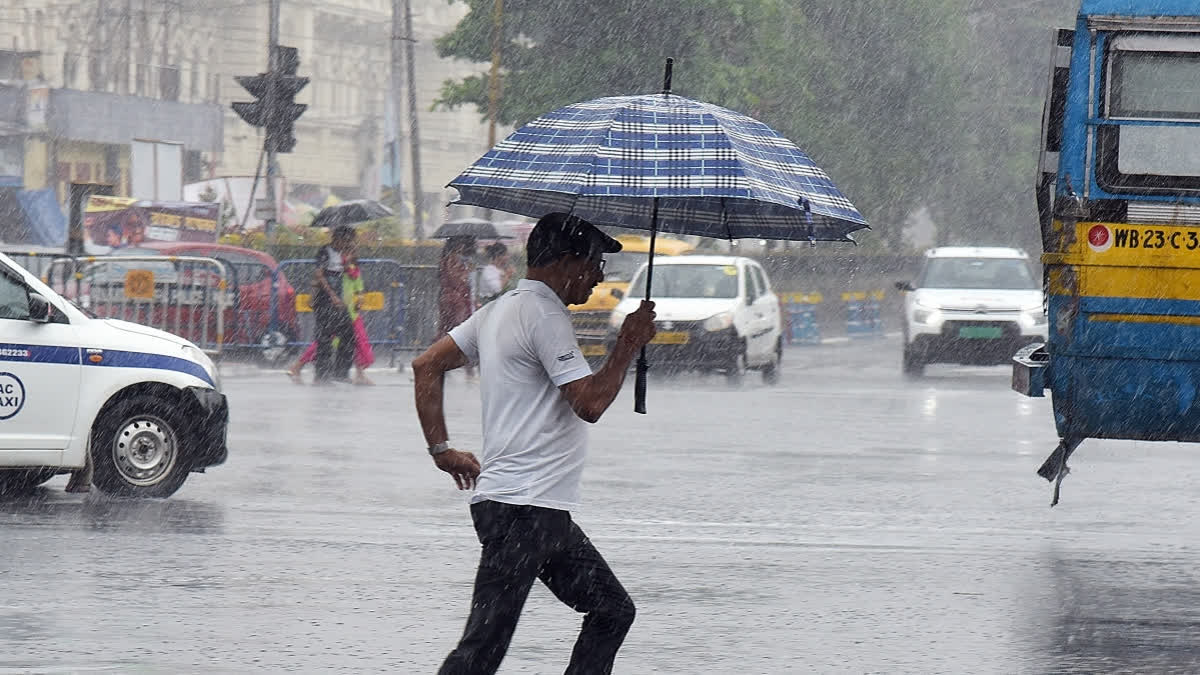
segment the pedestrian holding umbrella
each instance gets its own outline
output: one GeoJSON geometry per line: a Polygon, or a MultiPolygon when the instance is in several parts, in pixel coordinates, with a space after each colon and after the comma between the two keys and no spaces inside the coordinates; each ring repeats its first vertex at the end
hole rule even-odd
{"type": "MultiPolygon", "coordinates": [[[[535,119],[507,137],[448,184],[460,192],[456,204],[479,206],[537,218],[552,212],[566,212],[593,223],[649,230],[651,239],[645,299],[651,297],[655,237],[658,232],[732,239],[749,238],[809,241],[852,241],[851,232],[868,227],[862,215],[801,149],[760,121],[715,105],[671,94],[672,58],[668,60],[661,94],[608,97],[570,105],[535,119]]],[[[635,411],[644,414],[647,365],[644,348],[636,366],[635,411]]]]}
{"type": "Polygon", "coordinates": [[[312,227],[324,227],[335,228],[342,225],[351,225],[387,217],[393,215],[393,211],[377,201],[363,199],[347,201],[323,208],[314,218],[311,224],[312,227]]]}
{"type": "Polygon", "coordinates": [[[435,231],[431,238],[440,239],[449,239],[457,237],[471,237],[475,239],[492,240],[511,238],[507,235],[501,233],[491,221],[478,218],[469,217],[447,221],[435,231]]]}

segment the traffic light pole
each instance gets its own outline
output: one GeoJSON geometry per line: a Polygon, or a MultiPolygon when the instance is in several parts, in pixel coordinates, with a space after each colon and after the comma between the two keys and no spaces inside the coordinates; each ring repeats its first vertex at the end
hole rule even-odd
{"type": "MultiPolygon", "coordinates": [[[[276,176],[278,172],[276,147],[269,141],[269,134],[264,134],[264,141],[267,155],[266,188],[267,199],[270,206],[270,214],[264,225],[264,233],[269,243],[274,231],[278,214],[278,204],[276,192],[276,176]]],[[[269,5],[268,66],[268,74],[275,74],[279,67],[277,56],[279,42],[280,0],[270,0],[269,5]]],[[[267,98],[265,102],[267,110],[274,110],[274,87],[268,87],[267,98]]]]}
{"type": "Polygon", "coordinates": [[[296,144],[293,124],[307,109],[308,105],[295,103],[294,98],[309,82],[309,78],[297,75],[300,62],[297,48],[278,45],[281,0],[270,0],[269,9],[268,67],[266,72],[251,76],[235,76],[235,81],[254,97],[255,101],[234,101],[231,108],[246,123],[263,130],[263,153],[267,159],[266,176],[266,192],[269,208],[264,219],[264,233],[269,236],[273,234],[279,217],[279,197],[277,191],[278,167],[277,154],[291,152],[296,144]]]}

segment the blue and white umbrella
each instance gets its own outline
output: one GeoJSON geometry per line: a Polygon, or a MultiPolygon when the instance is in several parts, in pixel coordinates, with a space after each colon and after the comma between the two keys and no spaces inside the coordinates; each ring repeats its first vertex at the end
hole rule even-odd
{"type": "Polygon", "coordinates": [[[755,238],[809,241],[851,241],[850,232],[868,227],[863,217],[820,168],[793,143],[757,120],[715,105],[666,93],[602,98],[566,106],[530,122],[502,141],[448,184],[459,192],[458,204],[479,206],[538,218],[553,211],[570,212],[593,223],[679,234],[725,238],[755,238]]]}
{"type": "MultiPolygon", "coordinates": [[[[852,241],[851,232],[868,227],[861,214],[802,150],[767,125],[726,108],[670,94],[672,60],[668,59],[662,94],[608,97],[565,106],[525,125],[498,144],[448,184],[460,192],[456,204],[473,205],[538,218],[551,212],[569,212],[593,223],[650,230],[651,240],[645,299],[651,299],[654,236],[659,232],[730,239],[751,238],[810,241],[852,241]]],[[[647,368],[644,350],[638,364],[635,411],[644,412],[645,373],[647,368]]]]}

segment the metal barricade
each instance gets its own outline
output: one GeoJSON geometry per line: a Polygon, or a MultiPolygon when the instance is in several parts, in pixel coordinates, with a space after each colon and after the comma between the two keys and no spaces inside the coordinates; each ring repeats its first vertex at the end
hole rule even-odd
{"type": "Polygon", "coordinates": [[[14,262],[39,278],[45,280],[47,272],[56,259],[74,259],[74,257],[64,252],[48,252],[18,249],[0,251],[14,262]]]}
{"type": "Polygon", "coordinates": [[[870,292],[856,291],[842,293],[841,297],[844,304],[846,323],[846,332],[849,337],[875,337],[882,336],[884,332],[881,314],[881,304],[885,293],[880,290],[870,292]]]}
{"type": "Polygon", "coordinates": [[[232,270],[223,262],[212,258],[181,256],[107,256],[74,258],[64,256],[54,258],[39,275],[53,290],[99,318],[121,319],[166,331],[189,340],[211,355],[220,355],[225,347],[226,327],[237,322],[233,310],[237,286],[232,270]]]}
{"type": "MultiPolygon", "coordinates": [[[[420,286],[413,278],[416,272],[428,266],[404,265],[395,260],[370,258],[357,261],[365,284],[360,311],[371,347],[391,347],[393,366],[396,350],[412,348],[414,335],[409,314],[411,292],[420,286]]],[[[271,330],[276,333],[282,324],[280,317],[282,312],[280,286],[280,276],[290,279],[295,288],[295,306],[298,335],[285,345],[293,349],[306,347],[314,340],[315,324],[311,303],[312,285],[315,269],[315,259],[291,259],[281,261],[276,269],[272,285],[271,308],[271,330]]]]}
{"type": "Polygon", "coordinates": [[[816,316],[816,306],[824,299],[820,293],[791,292],[778,294],[780,299],[786,321],[787,329],[785,336],[788,344],[819,344],[821,340],[821,335],[816,316]]]}

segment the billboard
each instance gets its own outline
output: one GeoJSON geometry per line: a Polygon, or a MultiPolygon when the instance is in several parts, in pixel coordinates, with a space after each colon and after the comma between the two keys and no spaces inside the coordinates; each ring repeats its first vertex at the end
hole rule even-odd
{"type": "Polygon", "coordinates": [[[219,207],[218,203],[174,202],[139,200],[128,198],[92,195],[88,200],[84,214],[84,250],[90,254],[101,254],[151,241],[216,242],[219,207]]]}
{"type": "MultiPolygon", "coordinates": [[[[255,214],[256,207],[265,202],[267,194],[266,177],[260,177],[256,182],[254,176],[229,176],[209,179],[185,185],[183,189],[184,199],[192,202],[211,201],[220,202],[231,217],[231,222],[226,222],[223,230],[239,231],[244,223],[246,231],[258,230],[264,226],[264,221],[255,214]]],[[[286,207],[280,210],[280,221],[286,222],[287,207],[282,198],[288,186],[283,177],[276,177],[276,199],[286,207]]]]}
{"type": "Polygon", "coordinates": [[[135,139],[131,143],[131,192],[134,198],[167,202],[183,200],[182,183],[184,146],[180,143],[135,139]]]}

